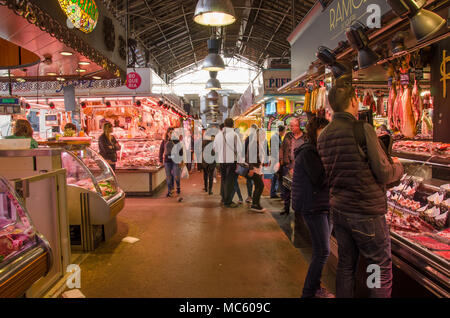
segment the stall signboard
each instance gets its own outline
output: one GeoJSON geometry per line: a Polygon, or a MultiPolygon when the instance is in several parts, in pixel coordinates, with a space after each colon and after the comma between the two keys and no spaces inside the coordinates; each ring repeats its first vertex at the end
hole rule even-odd
{"type": "Polygon", "coordinates": [[[450,43],[450,39],[448,38],[433,45],[432,49],[433,51],[433,57],[431,67],[431,94],[434,98],[433,123],[433,139],[437,142],[441,142],[450,143],[450,130],[447,125],[450,121],[450,43]]]}
{"type": "Polygon", "coordinates": [[[140,86],[142,82],[142,78],[141,77],[138,73],[134,72],[131,72],[127,74],[126,86],[130,89],[138,89],[140,86]]]}
{"type": "Polygon", "coordinates": [[[315,55],[319,46],[325,46],[333,49],[337,47],[339,42],[347,40],[345,30],[355,21],[359,21],[371,27],[381,28],[381,17],[386,13],[391,11],[391,7],[387,4],[386,0],[334,0],[326,9],[322,11],[322,7],[318,1],[305,18],[288,38],[291,45],[291,54],[292,78],[296,78],[307,71],[311,63],[317,59],[315,55]]]}
{"type": "Polygon", "coordinates": [[[268,69],[263,71],[264,91],[264,95],[271,94],[278,94],[278,89],[287,83],[291,80],[291,69],[268,69]]]}
{"type": "Polygon", "coordinates": [[[94,0],[58,0],[61,7],[74,27],[85,33],[91,33],[95,28],[97,24],[99,17],[99,10],[94,0]]]}

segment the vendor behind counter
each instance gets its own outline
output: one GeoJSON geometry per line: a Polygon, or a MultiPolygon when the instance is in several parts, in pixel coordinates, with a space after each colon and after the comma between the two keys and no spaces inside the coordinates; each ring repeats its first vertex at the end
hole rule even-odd
{"type": "Polygon", "coordinates": [[[31,139],[31,143],[30,148],[33,149],[38,148],[38,144],[36,140],[32,138],[33,134],[33,130],[30,123],[27,120],[23,119],[18,119],[15,124],[14,131],[14,135],[4,137],[6,138],[4,139],[24,139],[28,138],[31,139]]]}

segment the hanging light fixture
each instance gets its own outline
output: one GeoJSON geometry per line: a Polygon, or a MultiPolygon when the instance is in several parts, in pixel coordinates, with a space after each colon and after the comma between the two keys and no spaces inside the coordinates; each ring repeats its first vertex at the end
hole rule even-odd
{"type": "Polygon", "coordinates": [[[375,52],[368,47],[369,40],[366,34],[367,29],[361,22],[357,21],[347,29],[346,34],[348,40],[350,44],[354,49],[358,51],[358,63],[359,69],[364,69],[378,62],[380,58],[375,52]]]}
{"type": "Polygon", "coordinates": [[[214,78],[210,78],[207,82],[206,85],[206,89],[211,90],[218,90],[222,89],[219,80],[218,80],[214,78]]]}
{"type": "Polygon", "coordinates": [[[404,0],[400,1],[396,0],[386,0],[392,9],[398,16],[403,18],[408,17],[410,21],[410,25],[413,32],[417,40],[418,41],[422,41],[431,36],[437,32],[445,25],[445,21],[442,17],[435,13],[431,11],[423,9],[424,4],[425,5],[426,1],[419,2],[412,0],[404,0]]]}
{"type": "Polygon", "coordinates": [[[336,57],[333,51],[332,51],[328,48],[324,46],[320,46],[316,55],[319,60],[326,65],[330,67],[334,77],[337,79],[339,78],[348,72],[349,72],[345,66],[340,63],[336,61],[336,57]]]}
{"type": "Polygon", "coordinates": [[[236,21],[236,17],[234,9],[231,0],[199,0],[196,6],[194,17],[194,21],[199,24],[209,26],[224,26],[232,24],[236,21]]]}
{"type": "Polygon", "coordinates": [[[206,99],[210,101],[216,101],[216,103],[219,99],[219,95],[216,91],[212,91],[210,92],[206,95],[206,99]]]}
{"type": "Polygon", "coordinates": [[[225,69],[225,64],[222,58],[218,53],[221,45],[221,39],[212,38],[208,40],[208,49],[209,53],[207,57],[205,59],[203,63],[202,68],[203,70],[212,71],[221,71],[225,69]]]}

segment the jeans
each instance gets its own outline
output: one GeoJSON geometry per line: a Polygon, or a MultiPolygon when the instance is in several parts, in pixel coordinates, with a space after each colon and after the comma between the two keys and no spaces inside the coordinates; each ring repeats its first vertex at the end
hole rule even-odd
{"type": "Polygon", "coordinates": [[[275,196],[277,191],[279,187],[279,179],[278,174],[274,173],[271,180],[270,196],[273,197],[275,196]]]}
{"type": "Polygon", "coordinates": [[[214,177],[215,165],[213,164],[209,164],[203,167],[204,184],[204,187],[206,191],[212,192],[213,182],[214,177]]]}
{"type": "Polygon", "coordinates": [[[221,163],[219,167],[220,177],[221,175],[220,193],[222,200],[223,204],[225,201],[225,197],[224,192],[225,187],[226,171],[225,164],[221,163]]]}
{"type": "Polygon", "coordinates": [[[239,200],[239,201],[243,201],[242,195],[240,189],[238,181],[238,178],[236,178],[236,181],[232,195],[232,199],[233,199],[235,194],[237,193],[239,200]]]}
{"type": "MultiPolygon", "coordinates": [[[[369,265],[375,264],[379,266],[380,272],[379,283],[380,281],[380,288],[369,288],[371,298],[390,298],[392,287],[392,271],[391,244],[388,226],[384,215],[354,215],[344,214],[336,210],[332,210],[333,215],[334,231],[338,244],[338,263],[336,277],[336,287],[337,297],[342,298],[353,298],[355,287],[355,277],[360,252],[364,257],[369,265]]],[[[368,278],[369,282],[376,282],[376,280],[368,278]]],[[[373,270],[367,274],[373,276],[373,270]]]]}
{"type": "Polygon", "coordinates": [[[330,239],[332,227],[331,219],[328,213],[319,213],[315,214],[301,214],[309,230],[312,244],[312,259],[310,264],[308,270],[304,285],[302,297],[305,298],[309,298],[314,297],[316,293],[320,288],[321,277],[323,268],[328,258],[330,251],[330,239]]]}
{"type": "Polygon", "coordinates": [[[249,178],[246,178],[246,182],[248,197],[251,198],[252,198],[253,194],[253,179],[249,178]]]}
{"type": "Polygon", "coordinates": [[[165,162],[164,164],[166,175],[166,180],[168,188],[168,193],[171,193],[174,187],[174,180],[175,180],[177,187],[177,192],[180,193],[180,181],[181,171],[177,163],[171,162],[165,162]]]}
{"type": "Polygon", "coordinates": [[[225,205],[230,205],[232,202],[233,197],[232,196],[234,191],[235,183],[237,182],[237,178],[238,176],[235,171],[236,169],[236,164],[234,163],[224,163],[223,166],[223,173],[222,177],[223,187],[223,200],[225,205]]]}
{"type": "Polygon", "coordinates": [[[260,205],[260,199],[263,192],[264,186],[263,180],[262,179],[262,175],[261,175],[254,173],[252,177],[249,179],[251,179],[255,186],[255,188],[253,192],[252,203],[253,206],[255,206],[259,207],[260,205]]]}
{"type": "Polygon", "coordinates": [[[290,211],[291,201],[291,193],[290,189],[284,186],[282,180],[283,177],[289,175],[289,167],[287,166],[282,166],[281,176],[280,184],[281,186],[281,196],[284,202],[284,210],[285,212],[289,212],[290,211]]]}

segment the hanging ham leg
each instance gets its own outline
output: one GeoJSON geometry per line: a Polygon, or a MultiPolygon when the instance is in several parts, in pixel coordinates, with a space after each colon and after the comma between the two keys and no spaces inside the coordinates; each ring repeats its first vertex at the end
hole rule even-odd
{"type": "Polygon", "coordinates": [[[393,109],[396,98],[396,91],[394,86],[391,86],[389,94],[387,111],[388,113],[388,117],[389,127],[392,129],[396,128],[395,127],[394,122],[394,118],[393,109]]]}
{"type": "Polygon", "coordinates": [[[412,102],[411,95],[411,88],[406,88],[403,93],[401,99],[402,110],[401,119],[401,131],[404,136],[408,138],[413,138],[416,134],[416,127],[414,118],[412,102]]]}
{"type": "Polygon", "coordinates": [[[417,123],[421,117],[423,108],[422,105],[422,101],[420,95],[420,91],[417,84],[417,81],[415,81],[414,86],[412,92],[412,104],[414,117],[415,123],[416,125],[417,123]]]}
{"type": "Polygon", "coordinates": [[[394,128],[401,131],[401,123],[403,111],[403,109],[401,101],[403,93],[403,87],[399,85],[397,88],[397,94],[394,102],[393,109],[393,116],[394,128]]]}

